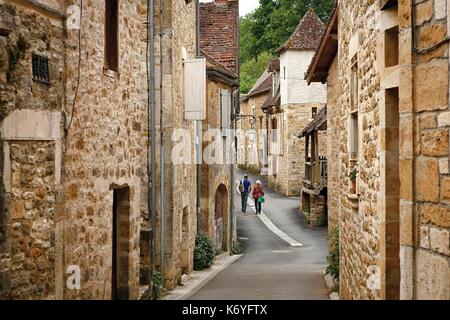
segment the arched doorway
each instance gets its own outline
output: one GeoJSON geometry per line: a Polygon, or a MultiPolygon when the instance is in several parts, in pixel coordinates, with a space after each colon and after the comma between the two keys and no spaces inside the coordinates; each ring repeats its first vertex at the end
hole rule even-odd
{"type": "Polygon", "coordinates": [[[228,193],[227,189],[224,184],[220,184],[217,189],[215,195],[215,224],[216,228],[215,232],[216,238],[216,247],[217,251],[227,251],[228,235],[228,193]]]}

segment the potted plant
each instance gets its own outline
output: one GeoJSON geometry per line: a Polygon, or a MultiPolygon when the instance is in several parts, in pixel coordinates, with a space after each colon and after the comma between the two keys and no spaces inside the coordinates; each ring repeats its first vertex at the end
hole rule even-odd
{"type": "Polygon", "coordinates": [[[349,177],[351,182],[351,191],[354,193],[356,193],[356,185],[357,171],[358,170],[354,169],[349,173],[349,177]]]}

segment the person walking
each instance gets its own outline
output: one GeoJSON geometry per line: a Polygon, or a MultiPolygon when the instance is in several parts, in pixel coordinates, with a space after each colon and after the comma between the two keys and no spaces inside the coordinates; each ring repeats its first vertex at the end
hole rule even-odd
{"type": "Polygon", "coordinates": [[[239,190],[241,194],[241,199],[242,203],[241,207],[241,211],[245,213],[247,208],[248,198],[249,195],[252,189],[251,185],[251,181],[248,179],[248,175],[246,174],[245,174],[243,179],[240,182],[239,186],[239,190]]]}
{"type": "Polygon", "coordinates": [[[253,189],[252,196],[254,200],[255,204],[256,215],[257,214],[261,214],[262,207],[262,203],[264,200],[264,192],[261,181],[259,180],[257,180],[256,185],[253,189]]]}

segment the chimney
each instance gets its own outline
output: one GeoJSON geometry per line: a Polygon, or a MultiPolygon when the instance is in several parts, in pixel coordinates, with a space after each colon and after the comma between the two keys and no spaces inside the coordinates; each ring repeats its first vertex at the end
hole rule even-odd
{"type": "Polygon", "coordinates": [[[226,68],[234,72],[238,73],[238,27],[239,15],[238,0],[215,0],[215,2],[205,3],[201,3],[200,8],[200,45],[202,50],[221,64],[226,68]]]}

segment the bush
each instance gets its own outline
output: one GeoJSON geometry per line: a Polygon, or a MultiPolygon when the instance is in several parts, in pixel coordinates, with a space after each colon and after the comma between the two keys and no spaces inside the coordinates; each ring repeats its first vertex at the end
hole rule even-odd
{"type": "Polygon", "coordinates": [[[156,301],[161,295],[161,293],[163,289],[162,282],[162,277],[161,273],[156,271],[156,272],[153,273],[152,280],[152,287],[153,297],[156,301]]]}
{"type": "Polygon", "coordinates": [[[326,273],[331,275],[335,280],[339,280],[339,230],[338,226],[335,226],[332,230],[330,237],[331,237],[330,242],[331,240],[331,250],[329,255],[327,258],[329,264],[326,270],[326,273]]]}
{"type": "Polygon", "coordinates": [[[310,222],[310,208],[305,206],[303,213],[304,213],[306,220],[306,221],[309,226],[310,222]]]}
{"type": "Polygon", "coordinates": [[[240,243],[237,242],[233,245],[232,250],[232,254],[235,255],[242,254],[243,252],[243,250],[240,244],[240,243]]]}
{"type": "Polygon", "coordinates": [[[202,234],[198,234],[195,241],[194,258],[194,270],[201,270],[209,267],[213,264],[215,256],[215,245],[213,241],[206,235],[202,234]]]}

